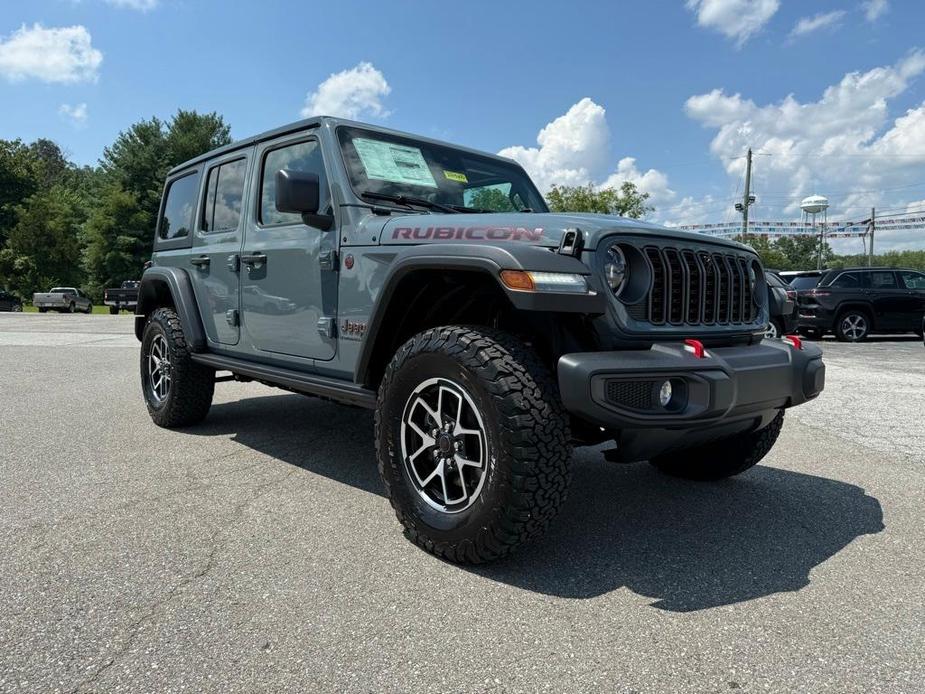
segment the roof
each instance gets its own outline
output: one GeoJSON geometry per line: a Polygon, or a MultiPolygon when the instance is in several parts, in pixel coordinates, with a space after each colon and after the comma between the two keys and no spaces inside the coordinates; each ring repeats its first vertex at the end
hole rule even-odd
{"type": "Polygon", "coordinates": [[[452,148],[480,156],[493,158],[505,162],[518,164],[511,159],[472,148],[411,133],[387,128],[371,124],[328,116],[317,116],[290,123],[212,150],[175,166],[168,172],[168,176],[215,157],[268,140],[312,127],[325,126],[332,128],[346,126],[362,128],[394,136],[408,138],[423,142],[452,148]]]}

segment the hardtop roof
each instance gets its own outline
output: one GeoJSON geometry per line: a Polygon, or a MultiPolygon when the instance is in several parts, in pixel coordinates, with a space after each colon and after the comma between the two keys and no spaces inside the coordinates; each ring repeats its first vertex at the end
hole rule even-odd
{"type": "Polygon", "coordinates": [[[284,135],[313,127],[322,126],[333,128],[340,126],[358,127],[388,135],[407,138],[431,144],[449,147],[477,155],[491,158],[520,166],[516,161],[480,150],[428,137],[366,123],[328,116],[317,116],[299,120],[234,142],[212,150],[184,162],[172,168],[168,173],[168,177],[203,162],[248,146],[284,135]]]}

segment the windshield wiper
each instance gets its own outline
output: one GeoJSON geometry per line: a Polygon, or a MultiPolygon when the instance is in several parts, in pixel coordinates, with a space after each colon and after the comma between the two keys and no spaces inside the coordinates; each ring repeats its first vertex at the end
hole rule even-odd
{"type": "Polygon", "coordinates": [[[399,195],[374,192],[361,192],[361,197],[372,199],[385,200],[394,202],[408,206],[417,205],[428,209],[451,213],[457,213],[460,211],[451,206],[445,205],[421,198],[413,197],[399,194],[399,195]]]}

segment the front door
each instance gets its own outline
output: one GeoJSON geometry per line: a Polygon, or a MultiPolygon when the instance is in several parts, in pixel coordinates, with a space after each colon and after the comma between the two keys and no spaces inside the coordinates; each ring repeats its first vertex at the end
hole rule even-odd
{"type": "Polygon", "coordinates": [[[211,162],[204,175],[204,188],[190,258],[190,274],[208,340],[219,344],[234,345],[239,342],[239,261],[243,232],[243,220],[242,207],[251,151],[237,151],[222,159],[211,162]]]}
{"type": "Polygon", "coordinates": [[[319,212],[330,213],[331,202],[319,139],[309,134],[302,133],[258,146],[256,173],[256,213],[249,219],[242,256],[241,270],[243,325],[252,344],[261,351],[328,361],[334,356],[336,343],[333,333],[334,315],[326,315],[325,306],[333,313],[333,295],[337,286],[332,271],[322,269],[320,253],[336,245],[337,229],[326,231],[306,225],[299,214],[279,212],[275,205],[276,173],[282,169],[317,173],[321,186],[319,212]]]}
{"type": "Polygon", "coordinates": [[[903,328],[907,330],[921,330],[923,315],[925,315],[925,273],[910,271],[899,271],[898,273],[902,287],[906,293],[903,302],[903,328]]]}

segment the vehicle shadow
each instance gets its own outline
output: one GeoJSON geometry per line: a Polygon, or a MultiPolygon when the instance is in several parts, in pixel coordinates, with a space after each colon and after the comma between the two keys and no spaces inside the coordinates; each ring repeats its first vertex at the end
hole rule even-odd
{"type": "MultiPolygon", "coordinates": [[[[737,478],[717,483],[699,484],[666,477],[646,464],[622,465],[606,464],[597,452],[578,449],[570,498],[548,534],[505,561],[483,567],[464,568],[486,578],[542,594],[571,598],[590,598],[624,587],[653,600],[656,608],[682,612],[736,603],[806,587],[810,572],[860,536],[884,530],[881,503],[858,486],[817,476],[760,466],[737,478]]],[[[184,431],[197,436],[232,435],[235,441],[290,464],[374,494],[383,494],[374,459],[371,413],[293,395],[277,395],[215,405],[206,423],[184,431]]]]}

